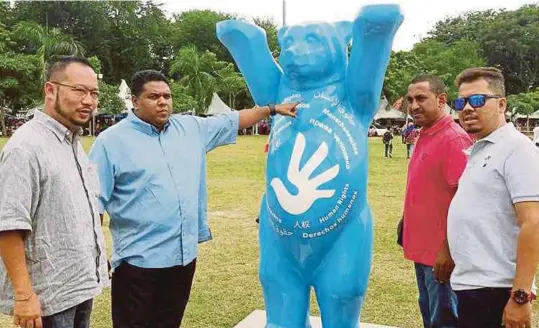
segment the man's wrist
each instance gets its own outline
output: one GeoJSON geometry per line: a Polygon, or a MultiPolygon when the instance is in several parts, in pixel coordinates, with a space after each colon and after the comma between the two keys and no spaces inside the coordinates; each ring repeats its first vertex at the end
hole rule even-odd
{"type": "Polygon", "coordinates": [[[35,296],[35,292],[32,291],[32,292],[25,294],[16,294],[13,296],[13,300],[17,302],[24,302],[28,301],[33,297],[35,296]]]}
{"type": "Polygon", "coordinates": [[[276,113],[276,111],[275,104],[271,103],[269,105],[268,103],[269,111],[270,109],[269,114],[270,116],[274,116],[276,113]]]}
{"type": "Polygon", "coordinates": [[[531,302],[535,300],[536,300],[536,295],[529,290],[513,288],[510,292],[510,299],[519,305],[523,305],[531,302]]]}

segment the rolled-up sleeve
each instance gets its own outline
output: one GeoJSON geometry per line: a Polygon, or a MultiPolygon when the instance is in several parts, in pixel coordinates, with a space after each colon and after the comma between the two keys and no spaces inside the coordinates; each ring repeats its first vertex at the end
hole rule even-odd
{"type": "Polygon", "coordinates": [[[202,137],[205,143],[206,153],[219,146],[236,143],[236,141],[239,125],[239,112],[235,111],[227,114],[221,114],[211,117],[198,119],[201,127],[202,137]]]}
{"type": "Polygon", "coordinates": [[[530,143],[527,147],[520,145],[512,152],[505,162],[504,173],[507,185],[513,204],[521,202],[539,202],[539,151],[530,143]]]}
{"type": "Polygon", "coordinates": [[[98,200],[99,213],[102,214],[106,211],[108,202],[110,201],[114,187],[114,169],[112,165],[104,143],[103,139],[98,137],[95,141],[89,153],[89,159],[91,163],[97,166],[98,173],[99,177],[100,189],[98,200]]]}
{"type": "Polygon", "coordinates": [[[3,151],[0,155],[0,231],[21,230],[32,230],[32,221],[39,201],[40,189],[40,177],[39,166],[31,153],[23,149],[16,148],[3,151]]]}

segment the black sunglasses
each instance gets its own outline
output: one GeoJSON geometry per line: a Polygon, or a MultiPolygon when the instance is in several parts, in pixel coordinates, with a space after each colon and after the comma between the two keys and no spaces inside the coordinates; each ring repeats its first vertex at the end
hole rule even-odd
{"type": "Polygon", "coordinates": [[[495,99],[503,97],[498,95],[479,94],[475,94],[468,97],[460,97],[454,100],[454,110],[459,111],[463,110],[467,103],[469,103],[471,107],[475,108],[479,108],[485,105],[486,101],[489,99],[495,99]]]}

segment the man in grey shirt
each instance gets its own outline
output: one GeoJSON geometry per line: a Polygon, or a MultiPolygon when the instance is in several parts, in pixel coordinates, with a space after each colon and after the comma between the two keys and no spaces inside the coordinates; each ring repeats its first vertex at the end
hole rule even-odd
{"type": "Polygon", "coordinates": [[[88,328],[93,299],[109,284],[104,244],[97,204],[99,184],[96,168],[91,166],[80,142],[81,129],[89,120],[98,103],[98,84],[96,75],[86,59],[66,57],[53,64],[49,70],[44,88],[45,98],[43,112],[37,111],[33,119],[17,130],[0,154],[0,257],[0,310],[4,313],[13,315],[15,324],[25,328],[88,328]]]}
{"type": "Polygon", "coordinates": [[[461,123],[467,132],[473,133],[478,141],[468,151],[468,163],[459,181],[459,186],[448,211],[448,241],[455,268],[451,277],[451,284],[458,297],[459,328],[498,327],[504,326],[508,328],[531,327],[532,309],[530,303],[534,298],[534,279],[539,259],[539,244],[537,240],[539,233],[539,149],[526,137],[505,121],[506,100],[503,75],[496,68],[471,68],[461,73],[457,79],[459,95],[454,104],[461,123]]]}

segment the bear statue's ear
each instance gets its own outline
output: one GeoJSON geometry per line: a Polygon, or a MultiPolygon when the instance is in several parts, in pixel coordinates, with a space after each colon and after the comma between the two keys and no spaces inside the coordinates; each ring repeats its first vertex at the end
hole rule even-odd
{"type": "Polygon", "coordinates": [[[344,40],[344,43],[347,45],[351,42],[353,26],[352,22],[348,21],[340,21],[335,24],[337,32],[342,40],[344,40]]]}
{"type": "Polygon", "coordinates": [[[289,28],[288,26],[284,26],[279,29],[277,35],[277,39],[280,47],[281,46],[282,48],[282,43],[284,35],[285,35],[289,28]]]}

